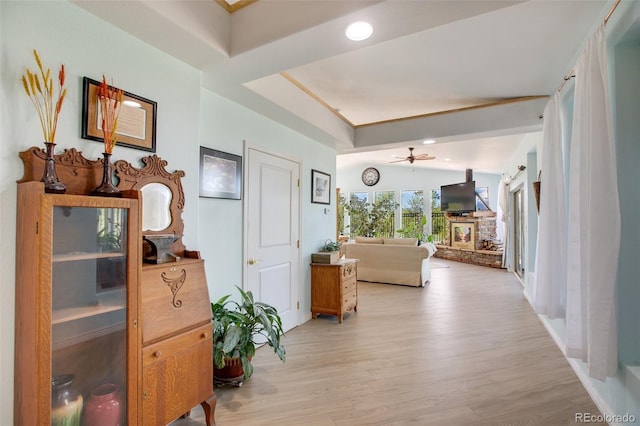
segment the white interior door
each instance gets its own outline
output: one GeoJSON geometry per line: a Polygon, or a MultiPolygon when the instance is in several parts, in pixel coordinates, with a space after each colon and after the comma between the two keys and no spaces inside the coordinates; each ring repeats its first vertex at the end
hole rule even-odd
{"type": "Polygon", "coordinates": [[[282,319],[285,331],[298,325],[299,240],[300,205],[299,184],[300,164],[296,162],[250,148],[248,148],[248,165],[245,232],[247,237],[245,265],[246,288],[252,292],[257,300],[270,304],[276,307],[282,319]]]}

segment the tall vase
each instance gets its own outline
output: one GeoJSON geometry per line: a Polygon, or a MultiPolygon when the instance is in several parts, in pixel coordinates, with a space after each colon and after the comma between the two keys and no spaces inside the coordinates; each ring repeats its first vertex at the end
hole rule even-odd
{"type": "Polygon", "coordinates": [[[41,180],[45,186],[45,192],[61,194],[66,192],[66,188],[59,180],[56,171],[54,156],[55,143],[49,142],[45,142],[46,150],[46,155],[43,176],[41,180]]]}
{"type": "Polygon", "coordinates": [[[121,195],[120,191],[113,185],[112,180],[112,165],[110,161],[111,153],[106,153],[106,151],[103,155],[103,174],[102,181],[100,186],[93,190],[92,195],[112,197],[120,197],[121,195]]]}
{"type": "Polygon", "coordinates": [[[84,409],[83,420],[83,425],[100,426],[118,426],[123,424],[123,406],[118,386],[112,383],[105,383],[95,388],[88,399],[84,409]]]}
{"type": "Polygon", "coordinates": [[[83,397],[73,387],[74,374],[66,374],[53,377],[51,381],[52,386],[51,417],[51,426],[79,426],[83,407],[83,397]]]}

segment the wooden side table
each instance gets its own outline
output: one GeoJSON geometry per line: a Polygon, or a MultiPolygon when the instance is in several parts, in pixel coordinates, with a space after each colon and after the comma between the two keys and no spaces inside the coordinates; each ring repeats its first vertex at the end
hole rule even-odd
{"type": "Polygon", "coordinates": [[[345,259],[331,264],[326,264],[312,263],[311,266],[311,306],[312,318],[316,318],[318,314],[326,314],[338,316],[339,323],[342,323],[344,313],[353,311],[357,311],[357,260],[353,259],[345,259]]]}

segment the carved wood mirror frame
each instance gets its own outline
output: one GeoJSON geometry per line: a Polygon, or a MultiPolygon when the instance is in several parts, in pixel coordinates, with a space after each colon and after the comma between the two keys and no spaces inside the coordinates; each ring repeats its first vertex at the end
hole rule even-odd
{"type": "MultiPolygon", "coordinates": [[[[181,169],[170,173],[166,169],[168,162],[154,154],[140,159],[145,165],[141,168],[136,168],[127,161],[119,160],[114,163],[115,173],[119,180],[117,188],[121,190],[136,190],[141,191],[146,185],[154,183],[165,185],[171,191],[171,198],[169,208],[171,220],[169,226],[160,230],[146,230],[142,227],[142,236],[173,234],[177,239],[171,246],[173,254],[182,257],[189,257],[185,251],[185,247],[182,241],[184,226],[182,216],[185,200],[181,179],[186,174],[181,169]]],[[[142,196],[142,209],[144,216],[145,200],[142,196]]]]}

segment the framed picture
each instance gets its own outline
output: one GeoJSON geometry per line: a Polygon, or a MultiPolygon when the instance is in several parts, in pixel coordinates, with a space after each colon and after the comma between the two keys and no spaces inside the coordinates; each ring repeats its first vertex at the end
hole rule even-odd
{"type": "Polygon", "coordinates": [[[451,246],[454,247],[473,250],[475,247],[475,223],[471,222],[451,222],[451,246]]]}
{"type": "MultiPolygon", "coordinates": [[[[156,125],[157,103],[125,91],[123,91],[123,102],[120,107],[117,130],[118,139],[117,146],[123,146],[156,153],[156,125]]],[[[98,87],[102,83],[84,76],[83,81],[82,122],[82,138],[100,142],[104,142],[101,121],[101,113],[97,95],[98,87]]]]}
{"type": "Polygon", "coordinates": [[[312,169],[311,182],[312,180],[311,191],[311,202],[321,204],[330,204],[331,182],[331,177],[329,174],[316,170],[312,169]]]}
{"type": "Polygon", "coordinates": [[[242,157],[237,155],[227,153],[200,146],[200,189],[199,193],[200,197],[220,198],[241,200],[242,191],[242,157]]]}

